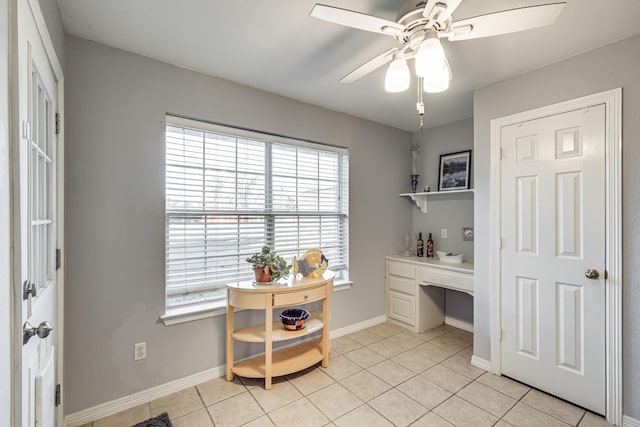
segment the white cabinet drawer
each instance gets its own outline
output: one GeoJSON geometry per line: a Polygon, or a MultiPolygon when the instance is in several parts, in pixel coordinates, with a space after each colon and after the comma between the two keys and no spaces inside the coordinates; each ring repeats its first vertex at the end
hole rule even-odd
{"type": "Polygon", "coordinates": [[[388,278],[389,289],[411,295],[415,295],[417,286],[414,279],[408,279],[400,277],[390,275],[388,278]]]}
{"type": "Polygon", "coordinates": [[[473,293],[474,289],[474,282],[473,275],[464,273],[456,272],[433,268],[425,267],[421,267],[420,272],[420,283],[427,283],[446,288],[465,291],[473,293]]]}
{"type": "Polygon", "coordinates": [[[416,266],[408,263],[397,262],[389,261],[388,264],[388,272],[390,275],[402,277],[409,279],[416,279],[417,277],[416,270],[416,266]]]}
{"type": "Polygon", "coordinates": [[[388,300],[388,316],[391,318],[408,324],[414,327],[416,318],[415,305],[415,297],[393,291],[389,291],[388,300]]]}

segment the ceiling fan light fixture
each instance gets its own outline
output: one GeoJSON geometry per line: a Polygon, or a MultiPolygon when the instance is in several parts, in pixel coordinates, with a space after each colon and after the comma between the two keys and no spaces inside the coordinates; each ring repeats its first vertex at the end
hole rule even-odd
{"type": "Polygon", "coordinates": [[[449,83],[451,79],[451,73],[450,66],[447,60],[444,65],[439,72],[431,74],[423,79],[423,83],[424,91],[428,93],[437,93],[445,91],[449,88],[449,83]]]}
{"type": "Polygon", "coordinates": [[[390,63],[385,76],[385,90],[392,93],[405,91],[409,88],[410,80],[410,71],[405,59],[401,58],[396,58],[390,63]]]}
{"type": "Polygon", "coordinates": [[[438,37],[437,31],[430,30],[426,32],[426,37],[421,43],[415,55],[415,70],[417,75],[421,77],[426,77],[430,74],[440,72],[445,62],[446,57],[441,43],[438,37]]]}

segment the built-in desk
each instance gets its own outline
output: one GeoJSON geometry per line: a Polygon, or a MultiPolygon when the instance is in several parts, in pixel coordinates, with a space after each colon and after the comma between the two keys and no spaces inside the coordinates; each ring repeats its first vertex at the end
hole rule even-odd
{"type": "Polygon", "coordinates": [[[419,333],[437,326],[444,322],[444,289],[450,289],[473,295],[474,287],[474,271],[472,262],[465,262],[458,264],[444,263],[435,258],[409,257],[398,255],[386,256],[387,317],[391,321],[419,333]]]}

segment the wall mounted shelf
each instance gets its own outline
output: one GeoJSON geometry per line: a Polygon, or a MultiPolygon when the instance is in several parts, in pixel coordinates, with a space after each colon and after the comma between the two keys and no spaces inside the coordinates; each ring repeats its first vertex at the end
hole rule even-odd
{"type": "Polygon", "coordinates": [[[452,190],[446,191],[428,192],[406,193],[402,193],[398,196],[410,198],[415,204],[417,208],[419,208],[422,213],[427,213],[427,199],[432,198],[443,197],[447,195],[460,194],[468,194],[473,196],[474,189],[466,189],[462,190],[452,190]]]}

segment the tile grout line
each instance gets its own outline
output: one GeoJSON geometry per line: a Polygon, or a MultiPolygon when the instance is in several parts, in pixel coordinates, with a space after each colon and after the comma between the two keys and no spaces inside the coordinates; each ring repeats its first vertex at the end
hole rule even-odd
{"type": "MultiPolygon", "coordinates": [[[[455,348],[469,341],[468,333],[458,333],[455,328],[440,329],[437,334],[427,339],[417,334],[397,328],[393,324],[394,329],[382,335],[373,331],[369,328],[344,336],[350,340],[345,342],[348,349],[351,341],[359,346],[343,352],[335,351],[332,358],[343,356],[345,360],[357,367],[357,371],[339,379],[334,377],[318,364],[314,365],[310,370],[318,369],[331,380],[330,384],[321,386],[306,394],[292,382],[299,376],[283,376],[283,382],[288,382],[300,396],[285,405],[273,410],[273,412],[304,399],[329,420],[328,425],[335,424],[335,420],[342,418],[365,406],[389,422],[393,422],[369,403],[393,389],[403,397],[416,404],[426,412],[410,423],[412,424],[431,413],[439,417],[435,410],[450,400],[454,396],[486,414],[497,419],[494,424],[501,422],[509,423],[504,419],[520,403],[537,412],[564,424],[570,425],[563,420],[554,415],[527,403],[525,399],[534,390],[547,396],[552,396],[527,385],[523,384],[528,389],[517,399],[502,390],[481,382],[480,378],[486,375],[493,375],[488,371],[474,377],[459,361],[448,363],[446,362],[458,357],[469,359],[468,351],[473,348],[473,344],[469,344],[459,349],[455,348]],[[431,409],[409,395],[404,393],[399,387],[407,382],[417,378],[436,367],[448,370],[469,381],[454,393],[427,378],[431,382],[451,394],[431,409]],[[311,400],[309,396],[336,384],[343,388],[362,402],[354,408],[332,419],[311,400]],[[504,413],[499,417],[459,395],[460,392],[475,383],[479,386],[486,387],[500,395],[514,400],[504,413]],[[346,380],[362,373],[370,375],[390,388],[365,400],[344,385],[346,380]],[[403,363],[393,359],[403,354],[413,351],[427,342],[448,356],[438,361],[433,360],[419,352],[413,352],[433,365],[421,370],[420,358],[403,363]],[[398,365],[411,375],[393,386],[370,369],[381,364],[389,362],[398,365]],[[367,367],[361,365],[346,355],[365,349],[382,358],[379,362],[367,367]],[[375,350],[371,346],[393,337],[400,337],[397,341],[389,343],[400,347],[401,351],[388,356],[375,350]],[[350,336],[361,333],[361,341],[369,343],[365,344],[350,336]],[[405,334],[406,340],[400,336],[405,334]],[[453,347],[453,353],[449,354],[453,347]],[[413,367],[419,371],[409,368],[413,367]]],[[[237,376],[242,391],[212,404],[213,405],[236,397],[246,391],[261,410],[261,415],[242,424],[251,423],[265,415],[272,424],[276,425],[275,421],[260,403],[245,382],[237,376]]],[[[195,390],[202,407],[182,415],[178,419],[203,409],[207,412],[208,419],[215,427],[215,423],[202,394],[196,384],[195,390]]],[[[589,411],[560,399],[559,400],[583,411],[574,426],[578,426],[584,421],[589,411]]],[[[151,401],[145,403],[151,415],[153,415],[151,401]]],[[[407,374],[399,370],[397,379],[407,374]]],[[[95,422],[100,420],[94,420],[88,426],[95,427],[95,422]]],[[[521,384],[517,381],[502,376],[500,377],[521,384]]],[[[453,422],[443,417],[448,422],[453,422]]]]}
{"type": "Polygon", "coordinates": [[[197,386],[194,386],[195,390],[199,397],[207,415],[212,424],[212,426],[215,426],[215,423],[209,410],[208,407],[204,401],[204,399],[201,392],[200,391],[197,386]]]}

